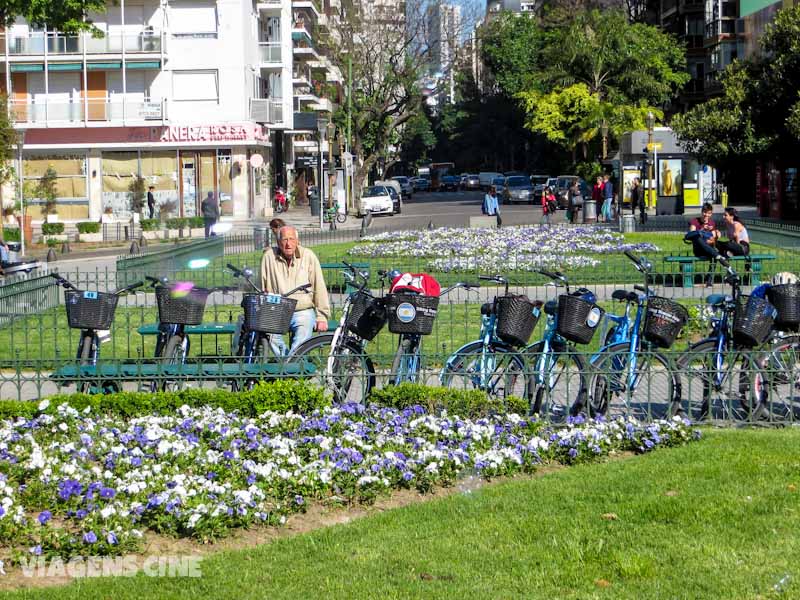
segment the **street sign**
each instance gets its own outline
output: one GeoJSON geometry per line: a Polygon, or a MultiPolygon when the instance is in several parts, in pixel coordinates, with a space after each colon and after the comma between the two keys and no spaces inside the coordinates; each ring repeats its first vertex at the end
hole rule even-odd
{"type": "Polygon", "coordinates": [[[313,168],[317,166],[318,162],[318,158],[314,156],[299,156],[295,158],[295,169],[304,168],[313,168]]]}
{"type": "Polygon", "coordinates": [[[656,142],[652,143],[648,143],[647,146],[647,150],[652,152],[654,150],[660,150],[664,147],[663,146],[662,142],[656,142]]]}

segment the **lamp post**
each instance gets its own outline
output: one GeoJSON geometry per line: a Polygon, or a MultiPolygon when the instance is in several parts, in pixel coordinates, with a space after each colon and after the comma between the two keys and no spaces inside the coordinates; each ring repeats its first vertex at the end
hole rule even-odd
{"type": "Polygon", "coordinates": [[[316,179],[318,192],[319,210],[319,221],[320,229],[323,229],[324,221],[322,197],[323,191],[322,179],[323,175],[323,157],[322,142],[325,135],[328,122],[324,115],[318,114],[317,120],[318,142],[318,175],[316,179]]]}
{"type": "MultiPolygon", "coordinates": [[[[338,209],[334,193],[334,183],[336,174],[333,156],[333,146],[335,138],[336,129],[335,124],[330,120],[327,125],[327,136],[329,149],[328,158],[328,195],[327,200],[328,208],[335,207],[338,209]]],[[[335,221],[335,211],[332,219],[335,221]]],[[[335,228],[335,224],[331,226],[335,228]]]]}
{"type": "Polygon", "coordinates": [[[17,188],[18,200],[19,198],[21,215],[20,218],[20,255],[25,256],[25,214],[24,205],[23,182],[23,149],[25,138],[25,130],[21,129],[17,131],[17,143],[18,163],[17,176],[18,174],[17,188]]]}
{"type": "MultiPolygon", "coordinates": [[[[649,111],[646,117],[646,122],[648,133],[648,143],[647,148],[648,152],[655,152],[655,149],[653,141],[653,135],[655,123],[655,117],[652,111],[649,111]]],[[[652,205],[652,192],[654,184],[653,179],[653,165],[655,158],[651,161],[649,161],[648,170],[648,175],[647,206],[652,205]]]]}
{"type": "Polygon", "coordinates": [[[604,161],[607,157],[607,143],[608,129],[609,131],[608,124],[604,118],[602,122],[600,127],[602,138],[602,157],[604,161]]]}

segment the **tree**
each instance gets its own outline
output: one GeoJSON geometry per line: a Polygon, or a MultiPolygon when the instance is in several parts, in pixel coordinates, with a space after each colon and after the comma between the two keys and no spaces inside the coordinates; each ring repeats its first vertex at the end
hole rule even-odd
{"type": "Polygon", "coordinates": [[[50,164],[42,176],[39,179],[34,191],[35,197],[44,202],[43,210],[42,211],[44,215],[56,214],[57,198],[57,173],[50,164]]]}
{"type": "Polygon", "coordinates": [[[65,33],[75,33],[81,31],[99,32],[89,17],[90,12],[106,12],[106,0],[3,0],[0,4],[0,22],[7,27],[11,26],[18,17],[22,17],[30,24],[36,26],[46,26],[51,29],[56,29],[65,33]]]}
{"type": "Polygon", "coordinates": [[[146,180],[137,174],[132,180],[128,187],[129,201],[130,209],[132,213],[140,213],[145,204],[146,194],[146,180]]]}
{"type": "Polygon", "coordinates": [[[481,36],[482,42],[481,46],[483,62],[502,92],[508,95],[513,96],[536,85],[538,67],[545,39],[542,29],[535,19],[519,17],[509,12],[485,26],[481,36]]]}
{"type": "Polygon", "coordinates": [[[18,135],[11,121],[8,110],[7,97],[0,93],[0,185],[9,181],[15,173],[14,163],[15,155],[15,147],[18,142],[18,135]]]}

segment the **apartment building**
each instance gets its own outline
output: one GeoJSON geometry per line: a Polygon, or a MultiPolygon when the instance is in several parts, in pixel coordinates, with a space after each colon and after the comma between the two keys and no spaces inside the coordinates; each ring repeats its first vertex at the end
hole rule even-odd
{"type": "MultiPolygon", "coordinates": [[[[24,134],[22,165],[27,214],[41,220],[41,203],[30,195],[34,184],[49,167],[57,172],[58,214],[64,220],[97,220],[105,211],[123,219],[130,214],[129,187],[137,175],[154,187],[159,209],[175,216],[193,216],[199,213],[200,202],[210,193],[218,197],[223,218],[250,218],[271,215],[271,188],[287,176],[283,137],[294,130],[295,110],[331,110],[324,102],[307,102],[294,77],[313,43],[314,32],[297,14],[306,11],[320,15],[317,0],[122,0],[109,4],[105,13],[90,16],[103,36],[67,35],[46,29],[33,29],[20,20],[0,35],[0,90],[9,96],[9,110],[16,127],[24,134]]],[[[16,191],[5,188],[4,201],[16,191]]]]}
{"type": "Polygon", "coordinates": [[[427,31],[430,56],[429,74],[436,82],[437,93],[428,98],[429,105],[438,106],[446,103],[452,105],[455,101],[455,71],[462,34],[461,7],[439,1],[429,6],[427,18],[427,31]]]}

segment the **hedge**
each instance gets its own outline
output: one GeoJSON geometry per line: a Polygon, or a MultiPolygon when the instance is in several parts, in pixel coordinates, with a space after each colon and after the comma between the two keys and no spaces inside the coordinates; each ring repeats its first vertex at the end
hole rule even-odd
{"type": "Polygon", "coordinates": [[[188,224],[190,228],[203,228],[205,224],[203,216],[194,216],[188,218],[188,224]]]}
{"type": "MultiPolygon", "coordinates": [[[[58,406],[65,403],[80,411],[88,407],[96,414],[110,414],[129,417],[151,414],[174,414],[183,404],[191,407],[206,406],[217,407],[229,412],[235,411],[248,416],[255,416],[269,410],[283,413],[291,411],[307,414],[331,404],[322,389],[302,380],[283,379],[273,382],[261,382],[251,390],[243,392],[233,392],[222,389],[204,389],[190,388],[175,392],[142,393],[138,392],[122,392],[104,395],[65,394],[48,397],[49,404],[44,412],[55,412],[58,406]]],[[[30,418],[39,412],[39,403],[34,401],[0,400],[0,419],[21,417],[30,418]]]]}
{"type": "Polygon", "coordinates": [[[87,234],[98,233],[100,230],[100,222],[86,221],[84,222],[78,222],[76,226],[79,233],[82,234],[87,234]]]}
{"type": "Polygon", "coordinates": [[[144,231],[158,231],[161,227],[161,222],[157,219],[142,219],[140,222],[141,229],[144,231]]]}
{"type": "Polygon", "coordinates": [[[20,242],[21,240],[20,232],[19,228],[13,227],[4,227],[3,238],[5,242],[20,242]]]}
{"type": "Polygon", "coordinates": [[[166,220],[166,227],[171,230],[178,230],[186,228],[188,224],[188,218],[184,217],[174,217],[166,220]]]}
{"type": "Polygon", "coordinates": [[[64,229],[64,222],[58,222],[52,223],[46,222],[42,224],[41,229],[43,235],[59,235],[63,233],[64,229]]]}
{"type": "Polygon", "coordinates": [[[403,383],[396,386],[389,386],[372,391],[369,398],[370,402],[389,407],[401,409],[417,405],[424,406],[431,414],[445,410],[450,414],[471,418],[479,418],[494,414],[516,413],[525,416],[529,410],[528,401],[512,395],[504,399],[489,396],[481,390],[462,390],[408,383],[403,383]]]}

